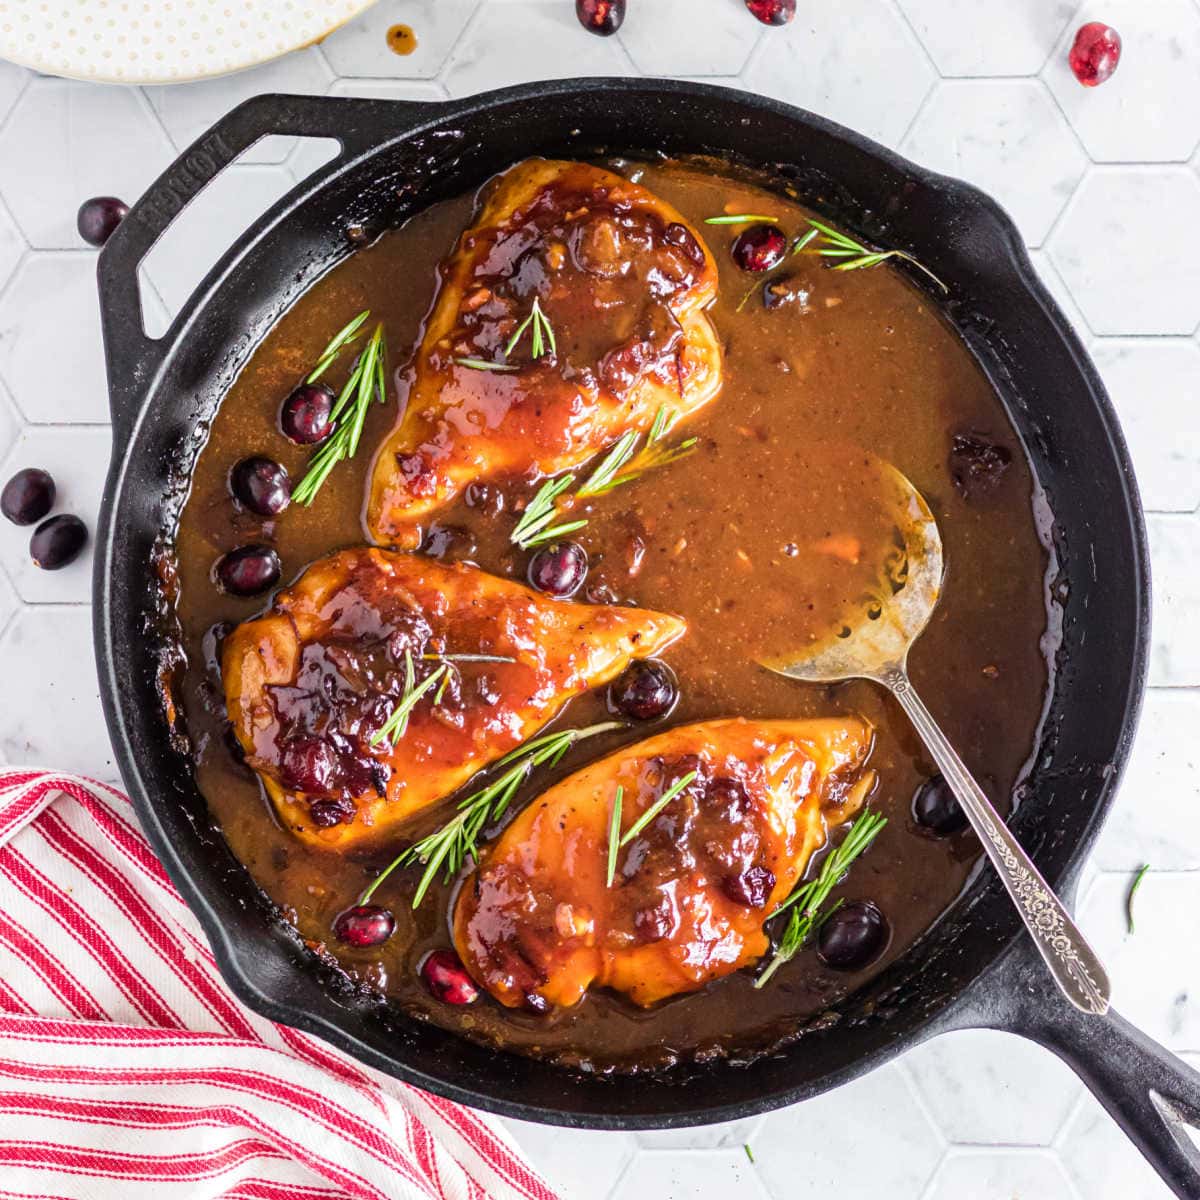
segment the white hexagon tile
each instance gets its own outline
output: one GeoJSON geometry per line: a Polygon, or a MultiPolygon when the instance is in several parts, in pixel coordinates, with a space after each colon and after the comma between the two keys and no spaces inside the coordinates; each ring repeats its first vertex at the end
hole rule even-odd
{"type": "MultiPolygon", "coordinates": [[[[1190,915],[1200,908],[1200,788],[1195,731],[1200,721],[1200,133],[1200,0],[801,0],[791,25],[770,30],[749,19],[742,0],[633,0],[619,36],[597,39],[579,30],[571,0],[384,0],[320,44],[251,71],[205,83],[133,90],[53,80],[0,62],[0,475],[24,465],[45,465],[60,481],[61,506],[94,523],[110,440],[94,286],[95,253],[78,242],[75,209],[90,194],[134,197],[207,125],[246,97],[273,90],[426,102],[544,77],[655,74],[722,82],[817,110],[941,171],[964,176],[994,194],[1016,219],[1039,274],[1093,355],[1123,423],[1146,506],[1155,577],[1151,692],[1118,803],[1086,874],[1081,920],[1109,964],[1121,1010],[1180,1051],[1200,1051],[1200,976],[1190,915]],[[1117,26],[1125,44],[1120,68],[1102,88],[1080,88],[1065,63],[1077,25],[1096,18],[1117,26]],[[1147,863],[1130,933],[1125,901],[1134,872],[1147,863]],[[416,43],[402,56],[387,43],[393,25],[409,25],[416,43]]],[[[703,1129],[627,1134],[581,1133],[508,1121],[516,1140],[571,1200],[719,1200],[795,1200],[813,1196],[902,1200],[1154,1200],[1168,1192],[1061,1061],[1011,1035],[966,1030],[926,1044],[875,1074],[788,1111],[703,1129]]],[[[1,706],[0,761],[42,762],[113,777],[92,668],[88,555],[59,573],[39,573],[28,560],[28,532],[0,522],[0,679],[22,681],[22,704],[1,706]]],[[[147,264],[145,300],[158,329],[240,227],[332,153],[330,143],[278,138],[263,141],[206,194],[147,264]]]]}

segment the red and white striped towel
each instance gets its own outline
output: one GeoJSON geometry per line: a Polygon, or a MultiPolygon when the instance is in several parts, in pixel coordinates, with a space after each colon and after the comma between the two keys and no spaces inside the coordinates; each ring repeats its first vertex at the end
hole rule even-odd
{"type": "Polygon", "coordinates": [[[142,837],[126,796],[92,780],[30,769],[0,770],[0,1198],[70,1200],[342,1200],[556,1200],[491,1119],[368,1070],[319,1040],[256,1016],[241,1005],[224,985],[202,933],[142,837]]]}

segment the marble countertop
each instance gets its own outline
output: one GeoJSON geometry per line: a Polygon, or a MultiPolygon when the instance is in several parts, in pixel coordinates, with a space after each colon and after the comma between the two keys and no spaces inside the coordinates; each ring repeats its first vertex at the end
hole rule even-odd
{"type": "MultiPolygon", "coordinates": [[[[819,5],[800,0],[798,18],[784,30],[760,27],[737,0],[634,0],[620,37],[603,41],[579,30],[569,0],[381,0],[377,7],[322,43],[243,74],[209,82],[138,90],[67,82],[0,65],[0,479],[24,464],[47,467],[60,483],[61,508],[94,521],[111,444],[91,251],[73,229],[78,203],[95,193],[134,198],[207,124],[247,96],[271,90],[434,100],[551,75],[648,74],[704,79],[780,97],[856,128],[923,163],[988,189],[1013,213],[1044,279],[1087,344],[1120,412],[1146,504],[1155,582],[1151,684],[1132,762],[1082,885],[1079,919],[1112,973],[1116,1007],[1158,1040],[1200,1062],[1200,958],[1193,929],[1200,906],[1200,810],[1196,731],[1200,720],[1200,216],[1200,0],[847,0],[819,5]],[[1118,74],[1099,90],[1081,89],[1066,67],[1066,48],[1077,24],[1100,17],[1120,30],[1125,48],[1118,74]],[[1134,871],[1152,865],[1138,897],[1137,935],[1127,934],[1122,904],[1134,871]],[[388,50],[384,31],[399,20],[415,29],[419,48],[405,59],[388,50]]],[[[836,1197],[840,1200],[1152,1200],[1169,1194],[1092,1098],[1051,1054],[1007,1034],[967,1031],[935,1040],[874,1074],[812,1102],[759,1119],[690,1131],[637,1134],[579,1133],[509,1122],[516,1138],[570,1200],[836,1197]]],[[[116,778],[92,668],[88,559],[50,574],[29,565],[25,533],[0,527],[0,758],[116,778]]],[[[149,327],[159,329],[238,231],[321,160],[313,144],[272,137],[227,171],[147,261],[142,284],[149,327]]]]}

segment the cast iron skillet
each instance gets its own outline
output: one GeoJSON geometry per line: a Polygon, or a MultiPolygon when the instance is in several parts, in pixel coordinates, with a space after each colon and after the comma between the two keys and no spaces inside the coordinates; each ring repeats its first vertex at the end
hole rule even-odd
{"type": "Polygon", "coordinates": [[[361,240],[529,155],[580,156],[598,153],[709,153],[774,169],[810,204],[876,241],[912,251],[952,288],[947,313],[1004,396],[1054,513],[1063,643],[1040,748],[1014,826],[1049,881],[1068,897],[1114,792],[1130,744],[1143,687],[1148,637],[1149,585],[1145,536],[1127,451],[1102,385],[1063,316],[1036,279],[1012,223],[994,202],[969,186],[925,172],[854,133],[784,104],[711,86],[615,79],[540,83],[444,104],[263,96],[238,107],[184,153],[135,206],[100,258],[100,292],[114,432],[114,454],[100,522],[95,573],[95,635],[103,702],[122,774],[155,849],[207,932],[226,979],[248,1006],[271,1018],[320,1035],[371,1065],[446,1097],[522,1118],[563,1125],[623,1129],[694,1125],[741,1117],[802,1100],[854,1078],[937,1032],[976,1025],[1013,1031],[1043,1043],[1070,1063],[1181,1196],[1200,1197],[1200,1159],[1180,1125],[1200,1115],[1200,1077],[1113,1013],[1103,1019],[1079,1015],[1056,995],[992,874],[983,872],[940,924],[904,957],[788,1050],[745,1066],[720,1061],[664,1077],[583,1078],[535,1061],[497,1053],[338,992],[274,914],[214,827],[185,757],[168,738],[156,685],[156,594],[149,565],[156,538],[173,526],[206,422],[254,346],[295,298],[361,240]],[[161,341],[143,334],[136,274],[140,260],[187,201],[245,148],[269,133],[337,138],[342,154],[264,215],[211,271],[161,341]]]}

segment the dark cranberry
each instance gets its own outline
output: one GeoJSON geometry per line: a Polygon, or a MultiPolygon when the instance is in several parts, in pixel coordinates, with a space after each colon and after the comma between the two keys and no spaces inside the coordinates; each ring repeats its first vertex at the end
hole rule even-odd
{"type": "Polygon", "coordinates": [[[877,959],[887,947],[891,934],[888,922],[876,905],[868,901],[854,901],[837,908],[820,927],[817,942],[818,957],[829,967],[846,970],[861,969],[877,959]]]}
{"type": "Polygon", "coordinates": [[[287,471],[282,465],[268,458],[255,456],[243,460],[236,464],[230,475],[231,491],[237,500],[252,512],[262,516],[274,516],[283,512],[290,502],[291,484],[287,471]]]}
{"type": "Polygon", "coordinates": [[[636,720],[650,720],[665,716],[672,710],[678,699],[678,686],[674,673],[666,664],[656,660],[642,660],[631,663],[618,679],[610,685],[608,703],[614,711],[636,720]]]}
{"type": "Polygon", "coordinates": [[[495,485],[484,482],[472,482],[464,491],[464,501],[468,507],[488,517],[496,517],[504,510],[505,496],[503,490],[495,485]]]}
{"type": "Polygon", "coordinates": [[[634,913],[633,922],[634,931],[641,942],[651,943],[663,940],[673,933],[676,925],[674,909],[670,897],[661,893],[658,899],[653,905],[639,909],[634,913]]]}
{"type": "Polygon", "coordinates": [[[667,225],[663,235],[664,241],[680,249],[695,265],[703,265],[705,258],[705,252],[691,231],[686,225],[679,222],[674,222],[667,225]]]}
{"type": "Polygon", "coordinates": [[[982,437],[972,434],[957,434],[953,436],[949,460],[949,468],[953,484],[960,494],[968,501],[988,494],[995,490],[1012,461],[1012,452],[1005,446],[991,442],[982,437]]]}
{"type": "Polygon", "coordinates": [[[626,0],[576,0],[576,13],[580,22],[588,31],[601,36],[610,36],[618,31],[625,17],[626,0]]]}
{"type": "Polygon", "coordinates": [[[333,390],[322,384],[302,384],[289,395],[282,406],[279,421],[283,434],[294,443],[305,445],[315,444],[324,441],[334,428],[329,416],[336,396],[333,390]]]}
{"type": "Polygon", "coordinates": [[[776,876],[767,868],[760,865],[752,865],[740,874],[728,876],[723,881],[722,890],[733,902],[759,910],[765,906],[776,883],[776,876]]]}
{"type": "Polygon", "coordinates": [[[912,798],[912,811],[914,819],[919,826],[939,836],[947,836],[967,827],[967,819],[952,791],[942,775],[938,774],[923,782],[917,789],[912,798]]]}
{"type": "Polygon", "coordinates": [[[477,554],[478,545],[470,531],[460,526],[434,524],[429,530],[421,544],[421,553],[444,562],[456,562],[471,559],[477,554]]]}
{"type": "Polygon", "coordinates": [[[350,823],[357,812],[353,801],[347,798],[340,799],[321,799],[310,803],[310,817],[314,825],[320,828],[329,828],[337,825],[350,823]]]}
{"type": "Polygon", "coordinates": [[[1119,63],[1122,46],[1121,38],[1115,29],[1101,22],[1089,22],[1079,28],[1068,56],[1069,64],[1078,81],[1084,86],[1093,87],[1105,82],[1115,71],[1119,63]]]}
{"type": "Polygon", "coordinates": [[[479,992],[458,956],[452,950],[438,950],[429,954],[420,966],[420,977],[434,998],[450,1004],[463,1005],[472,1003],[478,998],[479,992]]]}
{"type": "Polygon", "coordinates": [[[25,468],[17,472],[5,485],[0,495],[0,512],[10,521],[18,525],[28,525],[40,520],[48,513],[53,506],[56,495],[56,487],[53,479],[46,471],[36,468],[25,468]]]}
{"type": "Polygon", "coordinates": [[[586,552],[580,544],[573,542],[567,542],[538,550],[530,560],[528,571],[529,582],[536,589],[557,598],[571,597],[582,585],[587,574],[588,560],[586,552]]]}
{"type": "Polygon", "coordinates": [[[82,239],[94,246],[103,246],[129,211],[127,205],[117,198],[109,196],[91,198],[83,203],[77,212],[77,229],[82,239]]]}
{"type": "Polygon", "coordinates": [[[271,588],[279,580],[281,568],[278,556],[273,549],[260,545],[248,545],[229,552],[218,561],[215,568],[215,576],[222,589],[232,595],[245,597],[257,595],[271,588]]]}
{"type": "Polygon", "coordinates": [[[788,23],[794,18],[796,10],[796,0],[746,0],[746,7],[761,23],[774,26],[781,26],[788,23]]]}
{"type": "Polygon", "coordinates": [[[76,558],[87,542],[88,534],[87,528],[83,521],[72,515],[59,515],[43,522],[35,529],[30,542],[30,555],[36,566],[48,570],[56,570],[66,566],[76,558]]]}
{"type": "Polygon", "coordinates": [[[339,941],[356,947],[365,948],[379,945],[387,941],[395,930],[395,919],[390,911],[378,905],[367,904],[355,906],[345,910],[336,917],[331,928],[339,941]]]}
{"type": "Polygon", "coordinates": [[[745,272],[765,272],[777,265],[782,260],[787,249],[787,239],[782,229],[773,224],[759,223],[748,227],[739,234],[733,243],[731,253],[735,264],[745,272]]]}
{"type": "Polygon", "coordinates": [[[799,277],[786,275],[767,281],[762,288],[763,307],[770,311],[789,305],[796,305],[801,311],[808,311],[810,294],[809,289],[799,277]]]}
{"type": "Polygon", "coordinates": [[[280,755],[280,777],[284,787],[290,790],[313,794],[319,794],[327,791],[338,766],[337,754],[331,745],[316,734],[292,738],[283,745],[280,755]]]}
{"type": "Polygon", "coordinates": [[[704,796],[706,805],[715,816],[728,823],[739,822],[749,808],[749,797],[743,784],[733,777],[722,776],[714,779],[706,786],[704,796]]]}

